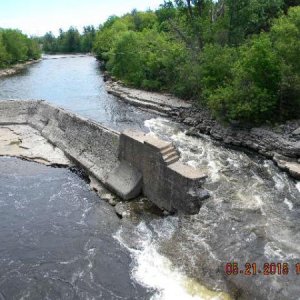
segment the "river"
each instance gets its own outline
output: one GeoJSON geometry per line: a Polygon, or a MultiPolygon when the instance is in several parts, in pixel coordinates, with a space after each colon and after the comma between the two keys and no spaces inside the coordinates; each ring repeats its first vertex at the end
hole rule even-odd
{"type": "Polygon", "coordinates": [[[0,79],[0,98],[44,99],[102,123],[107,126],[119,130],[130,127],[142,129],[174,142],[181,153],[181,160],[188,164],[202,169],[209,175],[205,186],[212,196],[203,205],[198,215],[192,216],[170,216],[162,218],[154,215],[139,218],[138,222],[129,219],[120,223],[110,234],[130,255],[132,260],[131,271],[131,279],[152,293],[145,298],[160,299],[226,299],[227,295],[220,293],[212,293],[201,284],[216,290],[229,290],[236,299],[298,299],[300,292],[299,278],[296,274],[296,264],[300,263],[300,184],[278,169],[273,162],[253,153],[226,148],[203,135],[200,139],[185,135],[185,127],[130,106],[105,92],[103,80],[96,60],[91,57],[78,57],[79,58],[48,59],[27,69],[18,75],[0,79]],[[245,263],[257,263],[257,275],[225,275],[224,268],[228,262],[238,262],[240,270],[245,270],[245,263]],[[277,263],[276,268],[282,267],[284,263],[288,263],[289,270],[288,274],[264,274],[264,264],[277,263]]]}
{"type": "Polygon", "coordinates": [[[120,130],[127,128],[133,128],[145,130],[144,121],[154,116],[154,115],[130,106],[119,100],[106,92],[103,79],[101,75],[100,66],[96,59],[90,56],[71,58],[62,58],[58,55],[54,55],[46,59],[25,69],[17,75],[4,78],[0,78],[0,99],[42,99],[70,110],[97,121],[113,129],[120,130]]]}

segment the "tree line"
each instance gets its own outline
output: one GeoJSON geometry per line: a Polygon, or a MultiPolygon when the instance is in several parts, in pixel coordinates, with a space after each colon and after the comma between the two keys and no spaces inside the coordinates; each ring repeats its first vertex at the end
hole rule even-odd
{"type": "Polygon", "coordinates": [[[251,0],[177,0],[166,1],[155,11],[139,12],[135,10],[121,17],[111,16],[97,31],[94,44],[94,51],[99,60],[103,61],[107,70],[115,77],[134,87],[156,91],[167,91],[185,99],[193,99],[198,105],[208,107],[219,118],[228,122],[252,123],[276,122],[300,116],[300,5],[299,0],[271,0],[267,1],[251,0]]]}
{"type": "Polygon", "coordinates": [[[67,31],[59,30],[59,36],[55,37],[53,33],[51,32],[46,33],[44,37],[40,41],[42,45],[44,52],[53,54],[58,53],[87,53],[92,51],[94,41],[96,33],[95,27],[91,26],[87,26],[83,28],[83,32],[81,35],[76,28],[70,27],[67,31]]]}
{"type": "Polygon", "coordinates": [[[66,31],[61,30],[56,38],[50,31],[40,38],[29,38],[18,30],[0,29],[0,67],[21,61],[40,57],[40,43],[45,53],[68,53],[93,52],[103,63],[108,72],[128,85],[152,91],[170,92],[184,99],[193,99],[197,105],[209,108],[215,116],[227,122],[250,123],[274,123],[300,116],[300,0],[270,0],[266,1],[252,0],[167,0],[155,11],[142,12],[135,10],[120,17],[112,16],[96,29],[92,26],[85,26],[82,34],[72,26],[66,31]]]}
{"type": "Polygon", "coordinates": [[[11,29],[0,29],[0,68],[7,67],[18,62],[23,62],[31,59],[35,60],[41,57],[41,51],[39,43],[36,38],[30,38],[26,35],[21,32],[22,31],[11,29]]]}

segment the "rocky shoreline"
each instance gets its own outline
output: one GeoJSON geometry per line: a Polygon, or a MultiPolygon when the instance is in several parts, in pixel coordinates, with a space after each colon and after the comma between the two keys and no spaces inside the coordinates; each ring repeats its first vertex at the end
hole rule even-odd
{"type": "Polygon", "coordinates": [[[12,66],[8,68],[2,69],[0,69],[0,77],[9,76],[16,74],[27,67],[28,66],[37,63],[41,61],[41,59],[37,60],[31,60],[24,63],[20,63],[12,66]]]}
{"type": "Polygon", "coordinates": [[[195,107],[191,104],[168,94],[163,94],[155,93],[133,89],[123,86],[121,82],[114,81],[105,74],[106,87],[108,92],[133,105],[156,112],[160,115],[167,116],[177,122],[182,123],[189,127],[187,135],[198,136],[202,134],[210,135],[214,139],[223,142],[224,144],[246,148],[254,151],[274,161],[280,169],[286,171],[294,178],[300,180],[300,119],[287,122],[274,127],[268,126],[255,127],[249,128],[236,125],[223,125],[213,117],[208,110],[195,107]]]}

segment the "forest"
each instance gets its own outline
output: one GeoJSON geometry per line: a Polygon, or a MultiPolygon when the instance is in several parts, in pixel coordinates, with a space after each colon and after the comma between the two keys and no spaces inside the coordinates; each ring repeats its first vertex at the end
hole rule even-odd
{"type": "Polygon", "coordinates": [[[249,124],[274,123],[300,116],[300,11],[299,0],[271,0],[267,1],[249,0],[176,0],[164,2],[157,11],[140,12],[135,10],[121,17],[111,16],[97,31],[94,46],[94,51],[99,60],[103,61],[108,72],[116,78],[133,87],[154,91],[170,92],[184,99],[191,99],[201,107],[208,107],[216,117],[223,121],[249,124]]]}
{"type": "Polygon", "coordinates": [[[41,40],[43,47],[43,51],[47,53],[53,54],[58,53],[87,53],[92,51],[94,40],[95,40],[96,32],[95,28],[92,26],[85,26],[81,35],[77,29],[71,26],[67,31],[59,30],[59,36],[56,38],[52,32],[47,32],[41,40]]]}
{"type": "Polygon", "coordinates": [[[40,38],[29,38],[18,30],[0,29],[0,68],[20,61],[39,58],[41,53],[40,48],[47,53],[84,53],[93,52],[102,63],[103,67],[115,78],[130,86],[151,91],[168,92],[184,99],[192,100],[197,106],[209,109],[214,116],[225,122],[243,124],[277,123],[300,116],[300,0],[271,0],[267,1],[251,0],[176,0],[166,1],[155,11],[150,10],[143,12],[135,10],[120,17],[112,16],[96,29],[92,26],[85,26],[82,33],[72,26],[66,31],[60,30],[57,37],[50,31],[40,38]]]}
{"type": "Polygon", "coordinates": [[[41,49],[37,38],[30,38],[26,35],[21,32],[22,31],[11,29],[0,29],[0,68],[3,68],[19,62],[23,62],[31,59],[35,60],[40,58],[41,54],[41,49]]]}

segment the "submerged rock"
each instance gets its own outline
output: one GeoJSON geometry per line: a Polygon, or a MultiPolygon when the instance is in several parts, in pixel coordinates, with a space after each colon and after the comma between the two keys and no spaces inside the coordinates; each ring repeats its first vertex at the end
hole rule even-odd
{"type": "Polygon", "coordinates": [[[299,136],[300,134],[300,127],[297,128],[297,129],[292,132],[292,135],[297,136],[299,136]]]}

